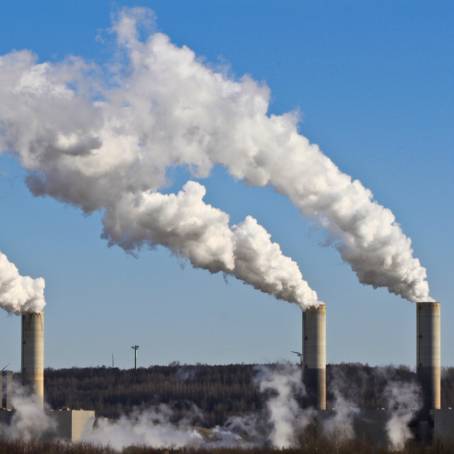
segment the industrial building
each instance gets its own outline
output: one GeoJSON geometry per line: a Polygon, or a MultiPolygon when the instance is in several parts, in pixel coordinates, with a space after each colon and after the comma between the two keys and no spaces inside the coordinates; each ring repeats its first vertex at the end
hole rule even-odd
{"type": "Polygon", "coordinates": [[[95,421],[95,412],[92,410],[75,410],[67,408],[50,412],[51,416],[56,422],[56,434],[58,438],[74,442],[80,441],[85,431],[89,430],[93,425],[95,421]]]}
{"type": "MultiPolygon", "coordinates": [[[[29,392],[37,397],[38,404],[44,408],[44,313],[22,313],[21,328],[21,378],[23,387],[29,392]]],[[[74,410],[66,408],[58,410],[45,410],[56,423],[55,431],[44,434],[44,438],[56,438],[73,442],[80,441],[84,431],[88,430],[93,426],[95,419],[95,412],[90,410],[74,410]]],[[[13,418],[14,412],[11,404],[12,372],[2,371],[1,380],[1,398],[0,423],[9,424],[13,418]]]]}

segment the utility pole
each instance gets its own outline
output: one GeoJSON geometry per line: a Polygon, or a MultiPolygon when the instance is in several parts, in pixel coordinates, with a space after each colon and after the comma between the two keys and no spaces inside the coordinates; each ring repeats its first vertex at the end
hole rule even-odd
{"type": "Polygon", "coordinates": [[[134,369],[137,369],[137,352],[139,348],[139,345],[135,345],[131,346],[131,349],[135,350],[134,351],[134,369]]]}

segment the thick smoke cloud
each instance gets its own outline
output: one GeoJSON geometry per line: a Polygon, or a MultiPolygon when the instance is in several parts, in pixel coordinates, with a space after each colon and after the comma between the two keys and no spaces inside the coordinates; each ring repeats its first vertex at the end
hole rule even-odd
{"type": "Polygon", "coordinates": [[[17,314],[25,312],[41,312],[45,305],[44,290],[45,286],[45,282],[43,278],[38,278],[34,279],[28,276],[21,276],[16,266],[8,260],[7,256],[0,252],[0,307],[9,312],[17,314]]]}
{"type": "MultiPolygon", "coordinates": [[[[29,173],[28,184],[35,195],[48,195],[80,207],[87,212],[101,209],[106,211],[105,234],[113,243],[118,236],[129,238],[130,232],[110,232],[111,221],[124,213],[127,200],[136,200],[147,206],[150,195],[165,184],[167,168],[180,165],[188,167],[196,177],[207,177],[214,165],[223,165],[234,177],[256,186],[270,185],[291,199],[301,212],[315,219],[331,233],[335,246],[363,283],[384,288],[411,301],[429,300],[429,290],[425,270],[414,256],[410,239],[404,235],[392,212],[374,201],[372,193],[358,181],[341,172],[330,159],[298,132],[298,117],[294,114],[268,115],[269,90],[248,77],[235,80],[206,66],[188,47],[176,47],[163,33],[155,33],[143,40],[139,39],[138,27],[147,10],[123,10],[114,26],[121,57],[114,63],[115,73],[74,58],[58,63],[37,63],[35,57],[27,51],[11,53],[0,58],[0,150],[15,151],[29,173]]],[[[222,267],[230,254],[221,247],[221,261],[208,266],[214,269],[222,267]]],[[[136,244],[149,240],[151,233],[147,232],[144,238],[133,238],[136,244]]],[[[249,277],[249,263],[238,267],[249,277]]],[[[180,244],[180,240],[172,236],[164,241],[180,244]]],[[[258,289],[269,284],[253,283],[258,289]]],[[[183,254],[187,247],[183,246],[177,252],[183,254]]],[[[206,257],[190,257],[195,261],[206,257]]]]}
{"type": "Polygon", "coordinates": [[[283,255],[279,245],[272,242],[269,233],[253,218],[249,216],[240,224],[230,227],[228,214],[203,202],[205,188],[198,183],[189,181],[178,194],[162,194],[153,192],[125,195],[106,215],[104,221],[104,234],[111,244],[117,244],[128,251],[136,250],[145,244],[152,245],[158,244],[166,246],[176,253],[189,259],[193,266],[206,269],[213,273],[221,271],[233,275],[256,288],[284,300],[300,304],[302,308],[318,303],[317,295],[304,280],[296,262],[283,255]]]}

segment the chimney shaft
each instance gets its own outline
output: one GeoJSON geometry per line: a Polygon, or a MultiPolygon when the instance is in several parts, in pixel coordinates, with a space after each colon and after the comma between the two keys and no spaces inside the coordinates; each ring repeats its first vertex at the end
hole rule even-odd
{"type": "Polygon", "coordinates": [[[423,395],[423,409],[427,411],[435,409],[441,409],[441,357],[440,353],[441,349],[440,344],[440,303],[434,302],[422,302],[417,304],[417,371],[418,379],[422,387],[423,395]]]}
{"type": "Polygon", "coordinates": [[[323,303],[316,307],[310,307],[303,312],[303,379],[306,389],[308,405],[312,406],[321,410],[326,410],[326,307],[323,303]]]}
{"type": "Polygon", "coordinates": [[[22,383],[44,403],[44,312],[39,313],[26,313],[22,314],[22,348],[21,369],[22,383]]]}

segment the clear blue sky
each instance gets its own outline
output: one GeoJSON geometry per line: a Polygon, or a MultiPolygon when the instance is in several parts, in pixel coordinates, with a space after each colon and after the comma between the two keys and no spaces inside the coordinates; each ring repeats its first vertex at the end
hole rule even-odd
{"type": "MultiPolygon", "coordinates": [[[[416,253],[428,270],[433,295],[443,303],[443,363],[454,366],[454,330],[448,328],[454,321],[454,208],[454,3],[450,1],[380,0],[333,1],[199,0],[188,2],[172,0],[152,1],[56,0],[26,1],[4,2],[0,19],[0,54],[24,48],[34,51],[41,60],[58,60],[71,53],[100,62],[108,60],[113,46],[95,37],[105,35],[113,13],[123,6],[149,6],[156,12],[158,29],[169,35],[176,44],[186,44],[211,63],[228,63],[236,76],[248,73],[271,86],[273,112],[281,113],[298,107],[303,113],[302,132],[321,147],[339,166],[372,189],[377,199],[395,212],[405,232],[412,237],[416,253]]],[[[301,348],[301,310],[257,292],[236,281],[191,268],[162,249],[142,252],[137,260],[116,248],[108,248],[100,236],[99,216],[85,217],[77,210],[49,199],[34,199],[23,184],[23,171],[11,158],[0,157],[0,248],[26,273],[47,278],[46,365],[50,367],[109,365],[113,352],[120,368],[132,366],[131,344],[140,344],[139,365],[178,361],[188,363],[262,362],[293,358],[289,351],[301,348]]],[[[231,213],[234,222],[252,213],[273,235],[287,253],[298,261],[307,279],[328,305],[328,358],[330,362],[353,361],[415,365],[415,306],[383,291],[362,286],[334,249],[321,246],[324,236],[299,214],[287,200],[270,190],[245,187],[218,169],[207,182],[208,201],[231,213]]],[[[0,313],[0,366],[20,367],[20,318],[0,313]]],[[[175,176],[175,189],[182,183],[180,175],[175,176]]]]}

